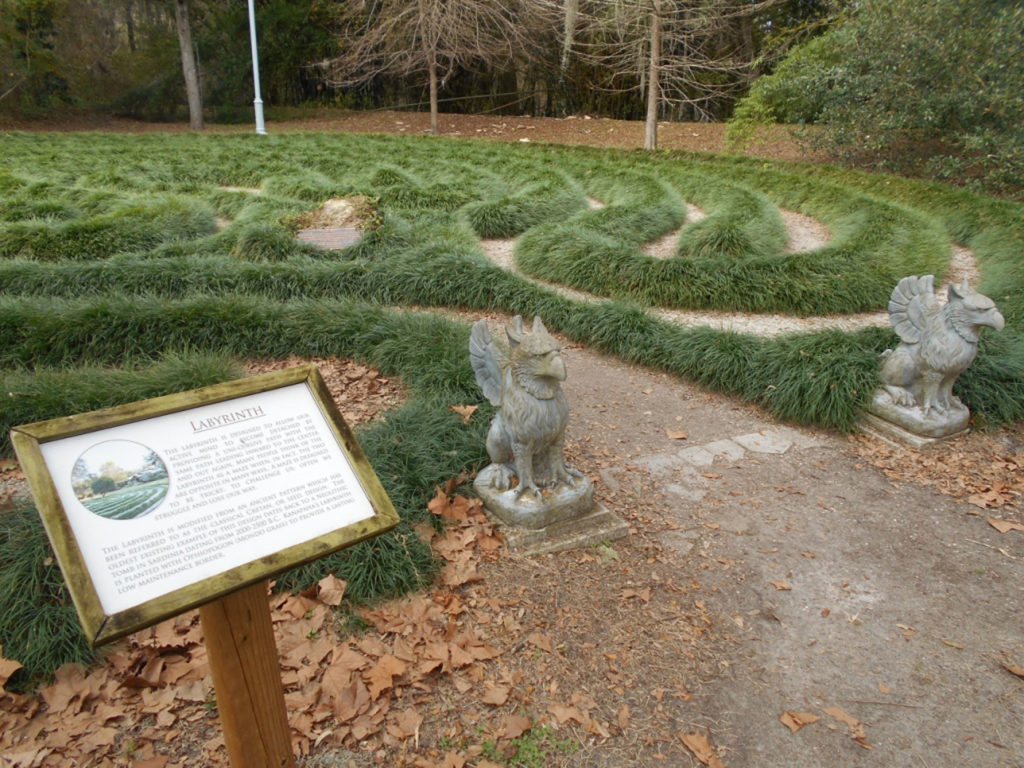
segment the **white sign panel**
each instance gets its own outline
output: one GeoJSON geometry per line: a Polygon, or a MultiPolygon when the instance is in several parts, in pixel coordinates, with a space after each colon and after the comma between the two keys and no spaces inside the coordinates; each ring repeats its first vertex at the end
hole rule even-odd
{"type": "Polygon", "coordinates": [[[44,442],[39,446],[104,611],[111,615],[375,515],[346,454],[321,413],[307,382],[302,382],[225,401],[174,412],[97,431],[44,442]]]}

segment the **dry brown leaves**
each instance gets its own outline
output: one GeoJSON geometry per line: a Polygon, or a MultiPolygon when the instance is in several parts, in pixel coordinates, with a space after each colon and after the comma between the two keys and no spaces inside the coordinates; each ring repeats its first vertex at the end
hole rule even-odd
{"type": "Polygon", "coordinates": [[[929,486],[970,505],[977,510],[998,509],[1004,515],[1020,516],[1021,498],[1024,493],[1024,454],[1021,450],[1022,438],[1018,426],[989,433],[973,433],[954,440],[933,444],[920,450],[907,447],[894,447],[875,438],[863,435],[852,437],[852,444],[861,457],[880,470],[890,479],[929,486]]]}
{"type": "MultiPolygon", "coordinates": [[[[850,738],[863,748],[869,750],[873,748],[867,737],[865,724],[839,707],[835,706],[823,709],[824,714],[848,727],[850,738]]],[[[784,711],[780,717],[780,721],[794,733],[806,726],[819,722],[821,717],[811,712],[784,711]]],[[[834,725],[829,727],[834,729],[834,725]]]]}
{"type": "Polygon", "coordinates": [[[296,222],[303,228],[327,228],[331,227],[346,228],[361,228],[374,217],[376,211],[368,199],[363,196],[352,196],[348,197],[327,199],[317,210],[301,215],[296,222]]]}
{"type": "MultiPolygon", "coordinates": [[[[336,607],[343,602],[345,583],[329,576],[304,594],[269,597],[295,755],[351,755],[364,764],[426,768],[467,765],[486,768],[515,756],[514,740],[545,724],[574,744],[603,749],[618,743],[632,755],[639,738],[652,759],[684,760],[682,735],[665,726],[688,713],[692,696],[680,678],[680,663],[703,651],[710,620],[701,601],[678,600],[687,590],[648,570],[646,582],[636,580],[643,570],[659,566],[655,557],[604,560],[585,552],[565,553],[550,561],[550,577],[537,571],[537,561],[509,557],[479,501],[449,494],[460,478],[439,489],[427,508],[446,523],[443,534],[426,524],[417,528],[444,561],[442,572],[431,590],[359,612],[371,630],[343,638],[336,635],[336,607]],[[569,593],[563,572],[572,565],[589,574],[569,593]],[[581,594],[600,595],[609,578],[622,579],[595,608],[581,594]]],[[[193,612],[146,630],[112,647],[106,664],[87,674],[77,667],[62,667],[55,681],[35,695],[2,694],[0,711],[0,766],[131,765],[146,768],[227,765],[199,619],[193,612]]],[[[0,682],[16,669],[16,662],[0,659],[0,682]]]]}
{"type": "MultiPolygon", "coordinates": [[[[491,707],[505,704],[518,679],[497,673],[485,664],[503,654],[474,624],[459,622],[466,609],[454,589],[478,578],[472,552],[493,552],[501,545],[478,500],[450,499],[440,489],[431,509],[450,524],[444,535],[433,535],[435,547],[447,562],[438,589],[361,612],[376,631],[342,640],[334,634],[334,607],[341,603],[346,585],[331,575],[303,594],[269,597],[295,754],[306,755],[313,746],[400,749],[409,741],[418,746],[422,707],[438,678],[449,677],[465,695],[491,707]]],[[[0,764],[21,767],[86,763],[97,766],[121,765],[127,755],[136,766],[226,765],[226,756],[215,718],[213,690],[197,612],[191,612],[147,629],[114,646],[105,665],[88,674],[73,664],[60,668],[53,683],[30,697],[4,692],[0,712],[0,764]]],[[[512,718],[493,735],[506,740],[522,734],[532,723],[512,718]]],[[[0,656],[0,683],[21,666],[0,656]]],[[[432,768],[446,763],[423,756],[406,764],[432,768]]]]}
{"type": "Polygon", "coordinates": [[[246,372],[250,375],[269,372],[310,363],[316,364],[323,379],[346,422],[352,426],[370,421],[380,413],[401,404],[406,398],[406,392],[398,380],[380,375],[379,371],[351,360],[334,357],[324,358],[306,358],[291,356],[284,359],[255,359],[246,362],[246,372]]]}
{"type": "Polygon", "coordinates": [[[726,768],[716,751],[705,734],[698,732],[694,733],[682,734],[680,737],[685,746],[690,750],[699,762],[711,768],[726,768]]]}

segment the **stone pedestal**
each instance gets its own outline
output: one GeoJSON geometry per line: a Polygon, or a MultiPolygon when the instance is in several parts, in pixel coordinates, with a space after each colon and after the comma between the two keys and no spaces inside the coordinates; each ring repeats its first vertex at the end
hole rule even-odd
{"type": "Polygon", "coordinates": [[[553,491],[544,491],[539,498],[527,494],[517,500],[516,489],[501,491],[491,485],[500,469],[492,464],[479,472],[474,484],[474,489],[483,502],[485,510],[502,523],[502,532],[510,549],[525,554],[542,554],[595,545],[605,541],[611,541],[628,535],[628,527],[624,521],[593,500],[594,487],[588,478],[576,478],[574,486],[562,486],[553,491]]]}
{"type": "Polygon", "coordinates": [[[868,413],[862,418],[862,429],[883,439],[918,448],[938,441],[952,438],[967,432],[970,412],[965,406],[957,404],[941,415],[933,411],[926,416],[919,406],[908,407],[897,405],[885,390],[878,390],[867,407],[868,413]]]}

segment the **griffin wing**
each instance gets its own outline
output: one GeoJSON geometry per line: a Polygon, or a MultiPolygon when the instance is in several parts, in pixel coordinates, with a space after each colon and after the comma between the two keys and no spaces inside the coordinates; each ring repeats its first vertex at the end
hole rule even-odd
{"type": "Polygon", "coordinates": [[[479,320],[472,327],[469,344],[470,360],[478,384],[489,401],[495,406],[500,406],[502,398],[502,363],[504,356],[501,350],[492,340],[485,320],[479,320]]]}
{"type": "Polygon", "coordinates": [[[931,275],[919,276],[910,276],[903,278],[892,292],[888,307],[892,328],[904,342],[912,344],[920,342],[927,334],[940,307],[934,293],[933,282],[935,278],[931,275]]]}

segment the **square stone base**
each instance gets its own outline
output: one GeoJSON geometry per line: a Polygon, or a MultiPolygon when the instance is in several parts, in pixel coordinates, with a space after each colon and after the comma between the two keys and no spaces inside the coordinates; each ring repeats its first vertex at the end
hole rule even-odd
{"type": "Polygon", "coordinates": [[[572,519],[558,521],[546,527],[532,529],[500,524],[500,530],[510,550],[524,555],[537,555],[593,546],[603,542],[617,540],[630,534],[626,522],[596,502],[590,512],[572,519]]]}
{"type": "Polygon", "coordinates": [[[860,430],[874,436],[892,445],[899,447],[911,447],[919,449],[925,446],[941,441],[949,440],[969,432],[969,428],[939,437],[930,437],[919,435],[909,431],[898,425],[870,413],[864,413],[859,423],[860,430]]]}

